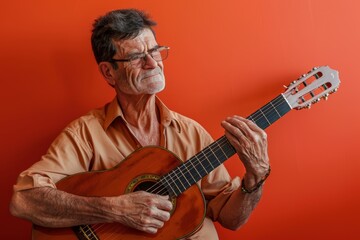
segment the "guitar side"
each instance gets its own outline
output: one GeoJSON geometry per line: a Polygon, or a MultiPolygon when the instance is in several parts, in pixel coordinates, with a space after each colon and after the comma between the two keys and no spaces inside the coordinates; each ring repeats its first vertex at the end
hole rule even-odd
{"type": "MultiPolygon", "coordinates": [[[[129,186],[131,186],[135,179],[140,178],[146,180],[146,176],[161,176],[167,173],[182,163],[174,154],[160,147],[146,147],[138,150],[130,155],[118,165],[111,169],[102,171],[96,171],[76,174],[63,179],[56,184],[58,189],[73,194],[90,197],[118,196],[129,192],[129,186]]],[[[155,235],[146,233],[130,228],[118,223],[112,223],[88,225],[94,232],[97,236],[83,239],[106,239],[111,236],[113,240],[124,239],[179,239],[193,234],[201,225],[205,217],[205,203],[203,194],[196,183],[180,195],[175,198],[174,208],[170,219],[155,235]]],[[[33,227],[33,240],[48,240],[79,239],[70,228],[47,228],[35,225],[33,227]]]]}

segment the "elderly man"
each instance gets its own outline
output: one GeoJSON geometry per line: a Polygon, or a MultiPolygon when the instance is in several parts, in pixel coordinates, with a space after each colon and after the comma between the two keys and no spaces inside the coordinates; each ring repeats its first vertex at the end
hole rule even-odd
{"type": "MultiPolygon", "coordinates": [[[[49,228],[58,228],[101,223],[117,223],[141,231],[145,234],[156,234],[171,218],[173,203],[168,195],[160,195],[144,191],[136,191],[113,196],[81,196],[57,189],[56,183],[63,178],[76,173],[109,169],[117,165],[135,150],[148,145],[160,146],[173,152],[184,162],[213,142],[209,134],[196,122],[168,109],[156,95],[165,88],[164,61],[167,57],[169,47],[158,44],[153,28],[156,24],[143,12],[133,9],[110,11],[95,21],[91,39],[93,51],[101,73],[105,80],[116,92],[115,99],[100,109],[96,109],[69,124],[55,140],[40,161],[21,173],[15,186],[10,208],[13,215],[30,220],[33,224],[49,228]]],[[[265,132],[252,122],[239,116],[227,117],[221,124],[225,131],[226,138],[240,158],[246,170],[242,183],[237,177],[232,180],[222,164],[198,182],[206,200],[206,216],[201,225],[193,233],[183,236],[189,239],[219,239],[212,221],[217,221],[226,228],[234,230],[245,224],[262,195],[262,184],[270,171],[265,132]]]]}

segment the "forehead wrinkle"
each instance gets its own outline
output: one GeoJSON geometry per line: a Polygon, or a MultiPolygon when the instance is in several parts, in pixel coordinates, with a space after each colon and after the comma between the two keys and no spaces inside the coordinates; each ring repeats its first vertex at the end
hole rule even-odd
{"type": "Polygon", "coordinates": [[[116,46],[117,52],[115,55],[119,54],[124,57],[132,53],[139,53],[147,51],[152,48],[158,45],[155,38],[153,34],[150,29],[145,29],[136,37],[132,39],[118,40],[113,40],[113,44],[116,46]]]}

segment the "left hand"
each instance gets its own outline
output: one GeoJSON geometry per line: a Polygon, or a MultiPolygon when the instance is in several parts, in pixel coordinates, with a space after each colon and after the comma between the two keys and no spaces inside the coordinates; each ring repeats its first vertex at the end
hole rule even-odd
{"type": "Polygon", "coordinates": [[[225,130],[225,135],[237,152],[246,169],[245,180],[248,189],[253,187],[265,176],[269,169],[269,160],[267,148],[267,134],[253,122],[247,119],[243,118],[239,116],[232,116],[234,117],[229,117],[221,123],[222,126],[225,130]]]}

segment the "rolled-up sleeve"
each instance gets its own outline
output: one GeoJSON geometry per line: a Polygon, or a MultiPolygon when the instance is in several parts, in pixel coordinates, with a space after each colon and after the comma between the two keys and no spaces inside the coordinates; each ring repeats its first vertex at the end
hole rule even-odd
{"type": "Polygon", "coordinates": [[[238,177],[231,179],[228,172],[224,166],[225,165],[221,165],[213,171],[201,182],[202,188],[205,198],[207,201],[207,217],[211,218],[213,221],[217,221],[219,215],[223,208],[226,204],[232,193],[240,187],[240,178],[238,177]]]}
{"type": "Polygon", "coordinates": [[[71,129],[66,127],[61,133],[53,142],[49,148],[46,154],[41,157],[41,160],[32,165],[31,167],[21,173],[18,178],[15,186],[14,184],[14,191],[19,191],[39,187],[49,187],[56,188],[55,183],[65,177],[80,172],[87,171],[91,156],[91,151],[84,143],[80,136],[71,129]]]}

